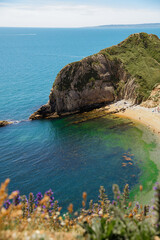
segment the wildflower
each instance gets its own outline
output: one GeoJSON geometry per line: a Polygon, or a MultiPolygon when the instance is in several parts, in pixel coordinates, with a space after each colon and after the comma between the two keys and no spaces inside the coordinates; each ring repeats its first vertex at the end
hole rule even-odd
{"type": "Polygon", "coordinates": [[[12,199],[18,195],[19,193],[19,191],[16,191],[12,192],[8,198],[8,199],[12,199]]]}
{"type": "Polygon", "coordinates": [[[30,193],[29,196],[29,202],[28,200],[29,204],[29,213],[32,213],[33,212],[34,204],[34,197],[33,193],[30,193]]]}
{"type": "Polygon", "coordinates": [[[89,205],[89,209],[92,210],[93,208],[93,200],[90,200],[89,205]]]}
{"type": "Polygon", "coordinates": [[[131,212],[129,215],[129,218],[133,218],[133,214],[131,212]]]}
{"type": "Polygon", "coordinates": [[[22,204],[23,218],[27,215],[27,201],[28,203],[26,196],[25,195],[21,197],[22,204]]]}
{"type": "Polygon", "coordinates": [[[11,179],[7,178],[4,183],[5,189],[7,187],[10,182],[10,180],[11,179]]]}
{"type": "Polygon", "coordinates": [[[86,204],[85,205],[85,201],[82,201],[82,204],[83,208],[84,208],[86,204]]]}
{"type": "Polygon", "coordinates": [[[109,217],[109,214],[103,214],[105,215],[102,217],[107,218],[109,217]]]}
{"type": "Polygon", "coordinates": [[[140,207],[140,206],[138,202],[137,201],[135,206],[138,210],[140,207]]]}
{"type": "Polygon", "coordinates": [[[58,205],[58,201],[56,200],[55,202],[54,200],[53,207],[54,212],[57,212],[59,208],[58,205]]]}
{"type": "Polygon", "coordinates": [[[59,213],[62,209],[62,207],[58,207],[58,208],[59,213]]]}
{"type": "Polygon", "coordinates": [[[131,207],[132,206],[132,202],[129,202],[128,206],[131,207]]]}
{"type": "Polygon", "coordinates": [[[120,192],[119,187],[117,184],[113,184],[113,188],[112,186],[113,190],[114,196],[115,201],[117,198],[118,197],[120,196],[120,192]]]}
{"type": "Polygon", "coordinates": [[[0,212],[2,216],[5,216],[7,212],[7,209],[3,207],[1,210],[1,212],[0,212]]]}
{"type": "Polygon", "coordinates": [[[42,205],[48,202],[50,198],[48,197],[50,196],[45,195],[41,201],[40,202],[41,206],[42,205]]]}
{"type": "Polygon", "coordinates": [[[20,197],[19,193],[13,198],[13,202],[16,207],[20,202],[20,197]]]}
{"type": "Polygon", "coordinates": [[[75,212],[74,215],[75,216],[77,217],[78,216],[78,212],[75,212]]]}
{"type": "Polygon", "coordinates": [[[136,215],[138,211],[136,207],[133,209],[133,210],[136,215]]]}
{"type": "Polygon", "coordinates": [[[36,195],[36,197],[37,197],[35,201],[37,201],[37,203],[39,203],[43,197],[42,193],[40,192],[39,191],[36,195]]]}
{"type": "MultiPolygon", "coordinates": [[[[52,189],[50,189],[44,194],[50,197],[53,195],[52,189]]],[[[54,198],[52,200],[55,198],[51,197],[54,198]]]]}
{"type": "MultiPolygon", "coordinates": [[[[150,207],[146,205],[144,207],[144,214],[143,212],[144,216],[147,216],[147,214],[150,210],[150,207]]],[[[154,211],[154,206],[153,209],[154,211]]]]}
{"type": "Polygon", "coordinates": [[[103,213],[102,209],[99,211],[99,215],[102,215],[103,213]]]}
{"type": "Polygon", "coordinates": [[[87,198],[87,193],[85,192],[84,191],[82,196],[84,200],[85,202],[87,198]]]}
{"type": "Polygon", "coordinates": [[[100,201],[98,202],[100,202],[102,207],[103,213],[107,213],[108,211],[109,206],[110,202],[108,199],[108,197],[105,192],[105,188],[102,186],[101,185],[99,190],[100,196],[99,194],[100,201]]]}
{"type": "Polygon", "coordinates": [[[141,184],[139,188],[140,188],[140,192],[141,191],[143,190],[143,186],[141,184]]]}
{"type": "Polygon", "coordinates": [[[123,207],[126,208],[127,201],[129,198],[129,186],[130,185],[126,184],[123,191],[122,200],[123,207]]]}
{"type": "Polygon", "coordinates": [[[68,211],[71,215],[73,211],[73,204],[71,204],[73,203],[69,204],[68,209],[68,211]]]}
{"type": "Polygon", "coordinates": [[[4,208],[7,209],[8,209],[11,203],[8,199],[7,201],[4,202],[4,208]]]}
{"type": "Polygon", "coordinates": [[[62,226],[65,226],[65,222],[63,220],[61,223],[62,226]]]}

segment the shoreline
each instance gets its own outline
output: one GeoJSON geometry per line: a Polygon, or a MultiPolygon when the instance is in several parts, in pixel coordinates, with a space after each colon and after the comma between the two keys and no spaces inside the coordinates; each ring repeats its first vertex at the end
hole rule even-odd
{"type": "MultiPolygon", "coordinates": [[[[109,112],[117,111],[114,115],[121,118],[128,119],[132,120],[139,125],[143,132],[143,140],[149,144],[152,144],[153,142],[157,145],[152,149],[150,149],[149,154],[150,155],[148,160],[149,160],[155,164],[158,171],[156,182],[160,182],[160,163],[159,159],[160,151],[160,112],[158,113],[156,108],[146,108],[139,105],[133,105],[131,102],[122,100],[112,104],[109,107],[109,112]],[[145,128],[149,129],[146,133],[145,128]],[[144,127],[144,132],[143,130],[144,127]]],[[[143,195],[139,190],[139,185],[136,185],[134,189],[130,192],[134,194],[134,199],[142,202],[145,204],[147,204],[152,201],[153,195],[153,188],[155,181],[151,182],[149,184],[153,185],[151,189],[144,188],[143,195]]],[[[143,169],[143,167],[145,167],[145,161],[143,166],[142,171],[144,170],[143,175],[141,175],[139,184],[143,184],[142,185],[147,183],[144,177],[145,171],[149,171],[148,167],[143,169]]],[[[150,166],[153,171],[154,166],[150,166]]],[[[151,170],[150,174],[152,175],[153,173],[151,170]]]]}
{"type": "Polygon", "coordinates": [[[112,112],[118,110],[118,112],[113,114],[119,117],[124,118],[125,118],[136,121],[137,122],[144,125],[154,133],[160,137],[160,112],[158,113],[156,109],[157,108],[148,108],[142,107],[139,105],[133,105],[131,102],[122,100],[123,101],[119,101],[108,106],[110,107],[109,112],[112,112]],[[120,110],[123,109],[123,111],[120,110]]]}

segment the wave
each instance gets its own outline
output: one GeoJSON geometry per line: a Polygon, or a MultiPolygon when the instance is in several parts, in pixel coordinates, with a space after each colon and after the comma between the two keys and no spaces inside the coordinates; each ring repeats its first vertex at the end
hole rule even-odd
{"type": "Polygon", "coordinates": [[[14,120],[8,119],[5,121],[12,122],[12,124],[18,124],[23,122],[27,122],[32,121],[30,119],[24,120],[26,119],[22,120],[14,120]]]}

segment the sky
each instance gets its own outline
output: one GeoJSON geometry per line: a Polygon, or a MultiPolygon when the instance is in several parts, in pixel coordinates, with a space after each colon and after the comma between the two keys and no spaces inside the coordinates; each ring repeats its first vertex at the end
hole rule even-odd
{"type": "Polygon", "coordinates": [[[116,24],[127,24],[150,23],[160,23],[160,0],[0,0],[0,27],[60,27],[64,28],[71,27],[81,27],[94,26],[116,24]]]}

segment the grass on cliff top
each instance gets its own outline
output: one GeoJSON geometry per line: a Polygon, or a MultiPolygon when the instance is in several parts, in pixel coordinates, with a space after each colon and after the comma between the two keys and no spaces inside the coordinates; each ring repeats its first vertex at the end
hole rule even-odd
{"type": "Polygon", "coordinates": [[[125,40],[119,44],[115,46],[105,49],[99,52],[113,60],[114,59],[119,59],[123,63],[125,68],[130,74],[136,78],[138,85],[138,90],[139,101],[146,100],[149,96],[151,91],[157,83],[160,83],[160,39],[155,35],[145,33],[135,34],[130,36],[125,40]]]}

